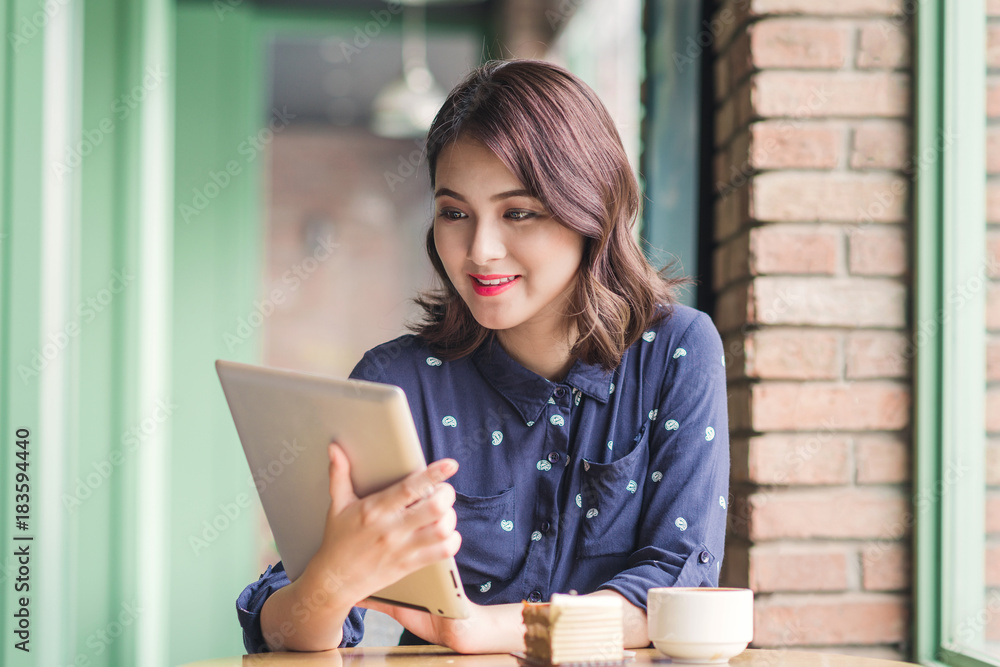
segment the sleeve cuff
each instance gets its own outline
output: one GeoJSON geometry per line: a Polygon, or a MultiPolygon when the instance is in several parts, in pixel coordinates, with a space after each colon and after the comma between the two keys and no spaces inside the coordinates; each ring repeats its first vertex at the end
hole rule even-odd
{"type": "MultiPolygon", "coordinates": [[[[268,597],[276,591],[290,583],[281,561],[273,566],[269,566],[256,582],[251,583],[241,593],[236,602],[237,615],[243,631],[244,646],[249,654],[271,652],[261,629],[261,610],[268,597]]],[[[364,628],[363,623],[365,610],[354,606],[344,622],[342,639],[339,647],[354,647],[363,639],[364,628]]]]}
{"type": "Polygon", "coordinates": [[[701,545],[688,556],[679,570],[662,562],[646,562],[625,570],[597,588],[601,590],[614,590],[635,606],[645,611],[647,607],[648,589],[660,587],[717,587],[719,568],[717,564],[717,558],[705,545],[701,545]]]}

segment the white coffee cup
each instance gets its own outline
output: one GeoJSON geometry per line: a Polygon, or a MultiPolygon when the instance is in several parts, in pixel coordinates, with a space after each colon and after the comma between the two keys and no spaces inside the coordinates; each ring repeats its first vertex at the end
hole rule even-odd
{"type": "Polygon", "coordinates": [[[702,664],[723,664],[744,650],[753,637],[753,594],[750,589],[734,588],[678,588],[667,587],[648,589],[647,614],[649,637],[657,649],[677,663],[702,664]]]}

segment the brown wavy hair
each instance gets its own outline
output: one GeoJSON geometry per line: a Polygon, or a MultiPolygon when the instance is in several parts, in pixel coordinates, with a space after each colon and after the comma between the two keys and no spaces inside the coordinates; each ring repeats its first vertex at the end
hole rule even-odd
{"type": "MultiPolygon", "coordinates": [[[[624,352],[652,325],[670,314],[676,290],[687,278],[664,278],[649,264],[632,234],[639,206],[639,189],[613,120],[592,89],[564,68],[540,60],[491,60],[472,72],[451,91],[430,128],[425,149],[433,190],[437,161],[443,149],[460,138],[478,141],[493,151],[526,188],[560,223],[585,237],[584,249],[567,315],[576,319],[578,337],[570,353],[610,371],[618,365],[624,352]]],[[[477,323],[448,277],[435,247],[432,224],[426,236],[426,250],[443,287],[421,295],[414,301],[423,308],[423,320],[410,326],[444,359],[461,358],[474,350],[494,333],[477,323]]]]}

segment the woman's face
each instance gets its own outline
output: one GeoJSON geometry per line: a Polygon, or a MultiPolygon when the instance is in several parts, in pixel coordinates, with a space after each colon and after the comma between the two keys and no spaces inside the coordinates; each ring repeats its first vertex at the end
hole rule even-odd
{"type": "Polygon", "coordinates": [[[556,221],[538,200],[528,194],[523,185],[493,152],[478,142],[460,139],[441,150],[436,166],[434,237],[436,248],[448,276],[478,322],[489,329],[545,336],[565,334],[567,323],[566,308],[583,254],[584,237],[556,221]]]}

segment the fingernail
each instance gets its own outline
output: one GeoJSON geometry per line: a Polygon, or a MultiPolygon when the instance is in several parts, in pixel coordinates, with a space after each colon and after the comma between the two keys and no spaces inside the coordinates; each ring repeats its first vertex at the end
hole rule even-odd
{"type": "Polygon", "coordinates": [[[458,463],[453,459],[443,459],[439,462],[441,474],[449,475],[457,471],[458,467],[458,463]]]}

